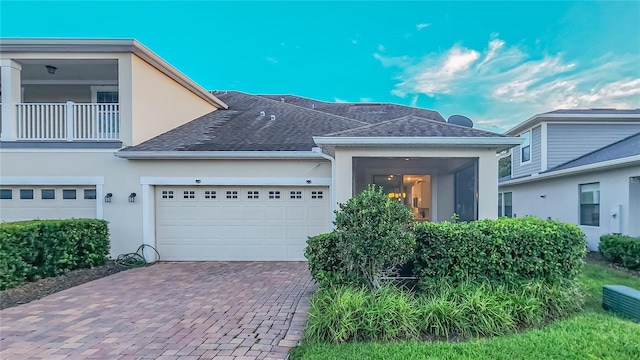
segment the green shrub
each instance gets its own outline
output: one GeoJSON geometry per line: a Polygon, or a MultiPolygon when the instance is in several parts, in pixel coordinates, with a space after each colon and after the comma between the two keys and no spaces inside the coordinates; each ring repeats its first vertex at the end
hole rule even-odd
{"type": "Polygon", "coordinates": [[[561,222],[530,217],[516,219],[507,217],[496,220],[483,220],[466,223],[443,222],[439,223],[427,222],[417,225],[416,232],[415,274],[423,281],[444,279],[453,284],[467,281],[476,282],[488,281],[498,284],[518,283],[523,281],[540,280],[551,284],[576,277],[582,269],[586,252],[585,236],[577,226],[561,222]]]}
{"type": "Polygon", "coordinates": [[[340,236],[338,232],[332,232],[310,237],[308,238],[305,250],[305,256],[307,259],[310,272],[312,276],[318,283],[321,287],[328,286],[337,286],[357,283],[357,278],[353,272],[349,272],[342,261],[339,244],[340,236]]]}
{"type": "Polygon", "coordinates": [[[621,264],[630,269],[636,269],[640,268],[640,238],[635,238],[631,236],[616,234],[606,235],[600,237],[599,250],[603,257],[609,261],[621,264]]]}
{"type": "Polygon", "coordinates": [[[427,338],[432,339],[452,338],[463,339],[479,336],[496,336],[511,333],[520,329],[540,325],[579,311],[584,301],[582,290],[574,280],[549,285],[540,281],[507,285],[463,282],[454,287],[442,280],[437,286],[433,281],[427,284],[429,290],[416,294],[391,286],[383,286],[377,292],[363,287],[329,287],[318,290],[311,300],[309,318],[303,339],[305,343],[327,342],[334,343],[353,341],[391,341],[427,338]]]}
{"type": "Polygon", "coordinates": [[[107,222],[103,220],[89,219],[71,219],[69,220],[41,220],[7,223],[0,224],[0,289],[5,289],[19,285],[26,281],[31,281],[46,277],[56,276],[78,268],[87,268],[105,264],[109,250],[109,236],[107,222]]]}
{"type": "Polygon", "coordinates": [[[336,213],[335,225],[338,236],[337,248],[345,273],[353,273],[359,280],[373,288],[379,288],[383,277],[390,275],[412,255],[415,242],[412,232],[413,226],[413,217],[409,209],[396,200],[388,197],[383,191],[381,187],[377,189],[374,185],[370,185],[367,189],[344,203],[339,205],[340,209],[336,213]]]}

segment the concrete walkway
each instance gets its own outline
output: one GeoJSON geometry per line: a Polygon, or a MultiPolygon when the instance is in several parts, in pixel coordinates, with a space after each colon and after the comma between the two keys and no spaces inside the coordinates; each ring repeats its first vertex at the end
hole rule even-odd
{"type": "Polygon", "coordinates": [[[63,291],[34,302],[0,311],[0,359],[221,359],[285,359],[290,347],[296,346],[303,329],[313,285],[305,262],[162,262],[149,267],[126,271],[63,291]]]}

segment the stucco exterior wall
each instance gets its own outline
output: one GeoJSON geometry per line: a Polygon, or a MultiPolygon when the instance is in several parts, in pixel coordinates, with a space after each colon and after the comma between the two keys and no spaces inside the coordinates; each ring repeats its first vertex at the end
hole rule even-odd
{"type": "Polygon", "coordinates": [[[133,124],[131,141],[132,145],[136,145],[185,123],[216,110],[216,107],[201,98],[135,55],[131,53],[131,91],[133,124]]]}
{"type": "Polygon", "coordinates": [[[500,186],[500,192],[512,192],[514,216],[521,217],[528,215],[533,215],[544,219],[549,218],[579,225],[579,184],[584,184],[596,182],[600,182],[600,226],[579,226],[584,232],[587,237],[588,245],[591,250],[597,250],[600,236],[612,232],[612,222],[616,220],[610,215],[610,210],[619,205],[623,206],[620,216],[620,232],[640,237],[640,229],[637,225],[640,221],[640,213],[636,204],[640,204],[640,193],[637,189],[640,185],[629,179],[640,175],[640,168],[631,166],[626,168],[594,172],[526,183],[518,185],[500,186]]]}
{"type": "MultiPolygon", "coordinates": [[[[103,208],[104,219],[110,222],[111,250],[111,257],[136,250],[143,240],[143,211],[153,211],[153,187],[145,193],[141,184],[141,177],[159,177],[169,184],[175,181],[187,182],[196,186],[195,179],[201,179],[201,185],[207,185],[210,178],[228,178],[228,185],[237,185],[243,179],[254,179],[260,181],[265,178],[290,179],[304,185],[309,178],[331,178],[331,163],[323,159],[295,160],[139,160],[133,161],[114,157],[113,151],[93,152],[50,151],[46,152],[3,152],[1,156],[0,169],[2,184],[6,184],[5,179],[12,177],[27,177],[37,184],[38,179],[53,178],[52,174],[67,177],[104,177],[103,194],[113,193],[112,203],[105,203],[103,198],[97,198],[103,208]],[[136,202],[128,203],[128,195],[133,192],[137,193],[136,202]]],[[[153,223],[153,212],[148,220],[153,223]]]]}
{"type": "MultiPolygon", "coordinates": [[[[497,218],[497,193],[498,163],[495,149],[479,148],[456,149],[400,148],[351,148],[345,147],[336,149],[335,154],[336,169],[335,178],[335,202],[344,202],[353,196],[353,157],[432,157],[447,158],[452,157],[473,158],[477,157],[479,162],[478,196],[478,218],[497,218]]],[[[440,208],[438,205],[438,220],[442,220],[440,216],[440,208]]],[[[447,186],[443,179],[443,187],[447,186]]],[[[438,196],[438,201],[442,198],[438,196]]]]}

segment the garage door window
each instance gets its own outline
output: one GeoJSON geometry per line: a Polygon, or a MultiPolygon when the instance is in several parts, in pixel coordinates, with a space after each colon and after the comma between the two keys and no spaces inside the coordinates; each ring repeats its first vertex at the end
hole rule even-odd
{"type": "Polygon", "coordinates": [[[186,199],[196,199],[196,191],[194,190],[186,190],[184,191],[183,192],[183,198],[186,199]]]}
{"type": "Polygon", "coordinates": [[[84,189],[84,199],[89,200],[95,200],[96,198],[96,190],[94,189],[84,189]]]}
{"type": "Polygon", "coordinates": [[[217,194],[216,191],[215,191],[208,190],[204,192],[204,198],[212,200],[217,198],[217,194]]]}
{"type": "Polygon", "coordinates": [[[20,189],[20,199],[23,200],[31,200],[34,198],[33,191],[34,193],[33,189],[20,189]]]}
{"type": "Polygon", "coordinates": [[[247,194],[247,199],[259,199],[259,191],[248,191],[247,194]]]}
{"type": "Polygon", "coordinates": [[[54,200],[55,198],[55,189],[42,189],[41,192],[41,199],[44,200],[54,200]]]}
{"type": "Polygon", "coordinates": [[[0,189],[0,199],[4,200],[8,200],[12,199],[12,189],[0,189]]]}
{"type": "Polygon", "coordinates": [[[312,191],[311,194],[311,198],[314,199],[323,199],[323,191],[312,191]]]}
{"type": "Polygon", "coordinates": [[[271,199],[280,199],[281,197],[281,193],[280,191],[272,190],[269,192],[268,198],[271,199]]]}
{"type": "Polygon", "coordinates": [[[172,190],[163,190],[162,193],[162,199],[174,199],[174,191],[172,190]]]}
{"type": "Polygon", "coordinates": [[[290,199],[302,199],[302,191],[290,191],[290,199]]]}
{"type": "Polygon", "coordinates": [[[76,199],[76,189],[63,189],[63,199],[67,200],[71,200],[76,199]]]}
{"type": "Polygon", "coordinates": [[[226,199],[238,199],[238,191],[226,191],[226,199]]]}

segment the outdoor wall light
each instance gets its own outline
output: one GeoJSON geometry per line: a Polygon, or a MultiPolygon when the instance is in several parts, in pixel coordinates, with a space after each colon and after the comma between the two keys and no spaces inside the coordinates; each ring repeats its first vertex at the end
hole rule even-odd
{"type": "Polygon", "coordinates": [[[136,193],[133,192],[129,195],[128,200],[128,201],[132,203],[135,202],[136,193]]]}
{"type": "Polygon", "coordinates": [[[53,73],[54,75],[57,69],[57,67],[49,65],[44,66],[46,67],[48,73],[53,75],[53,73]]]}
{"type": "Polygon", "coordinates": [[[105,203],[111,203],[111,202],[113,195],[112,193],[107,193],[104,198],[105,203]]]}

